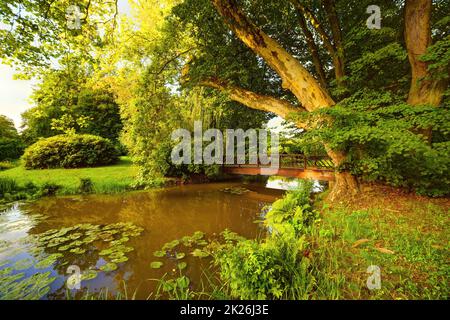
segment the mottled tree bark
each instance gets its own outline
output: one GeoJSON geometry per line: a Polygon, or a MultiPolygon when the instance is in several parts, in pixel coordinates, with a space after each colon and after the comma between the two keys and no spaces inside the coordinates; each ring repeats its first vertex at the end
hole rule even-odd
{"type": "MultiPolygon", "coordinates": [[[[288,119],[290,114],[294,114],[300,112],[306,112],[306,110],[300,107],[293,105],[287,101],[275,98],[271,96],[259,94],[239,87],[234,85],[230,85],[228,82],[215,78],[211,78],[200,82],[201,85],[210,87],[228,93],[229,98],[250,108],[267,112],[271,112],[278,115],[283,118],[288,119]]],[[[300,126],[305,129],[305,123],[300,126]]]]}
{"type": "MultiPolygon", "coordinates": [[[[446,86],[445,81],[432,79],[428,67],[428,63],[420,60],[420,57],[425,54],[432,41],[431,36],[431,28],[430,24],[432,4],[432,0],[407,0],[405,6],[405,40],[412,73],[411,83],[407,103],[413,105],[422,105],[426,104],[436,106],[440,105],[446,86]]],[[[425,129],[420,131],[431,142],[431,129],[425,129]]]]}
{"type": "Polygon", "coordinates": [[[432,2],[431,0],[407,0],[405,7],[405,38],[409,61],[411,66],[412,74],[410,89],[408,97],[408,103],[413,105],[424,104],[431,104],[436,105],[440,103],[440,97],[433,93],[433,82],[427,78],[429,75],[427,70],[428,66],[426,62],[420,61],[420,57],[424,54],[431,43],[430,21],[432,2]]]}
{"type": "Polygon", "coordinates": [[[257,54],[262,57],[271,68],[279,75],[282,80],[283,88],[290,90],[297,98],[304,108],[309,111],[313,111],[325,107],[329,107],[335,104],[327,92],[301,64],[279,44],[252,23],[238,7],[235,0],[212,0],[213,3],[220,15],[224,18],[226,23],[239,39],[257,54]]]}

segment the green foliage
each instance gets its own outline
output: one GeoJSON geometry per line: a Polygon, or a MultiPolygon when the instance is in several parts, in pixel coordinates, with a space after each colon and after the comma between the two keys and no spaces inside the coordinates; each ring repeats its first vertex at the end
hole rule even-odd
{"type": "Polygon", "coordinates": [[[20,138],[6,138],[0,137],[0,161],[7,160],[12,160],[17,159],[22,155],[25,148],[25,146],[23,142],[22,142],[20,138]]]}
{"type": "Polygon", "coordinates": [[[16,181],[10,178],[0,178],[0,193],[2,196],[6,193],[11,193],[16,190],[17,190],[18,187],[16,181]]]}
{"type": "Polygon", "coordinates": [[[3,115],[0,115],[0,138],[9,138],[11,139],[19,137],[13,121],[7,117],[3,115]]]}
{"type": "MultiPolygon", "coordinates": [[[[445,38],[437,41],[427,49],[427,53],[425,55],[421,56],[420,60],[428,63],[428,70],[430,71],[432,79],[448,80],[449,76],[450,64],[450,35],[445,38]]],[[[447,18],[447,23],[450,23],[449,19],[447,18]]]]}
{"type": "Polygon", "coordinates": [[[314,222],[318,217],[318,212],[312,208],[310,201],[310,196],[312,189],[312,182],[305,182],[297,190],[288,192],[283,198],[276,201],[271,205],[270,209],[267,213],[264,222],[269,229],[274,233],[283,234],[291,233],[297,236],[307,234],[314,222]]]}
{"type": "Polygon", "coordinates": [[[82,193],[92,193],[94,189],[93,186],[94,186],[92,180],[89,178],[80,178],[79,192],[82,193]]]}
{"type": "Polygon", "coordinates": [[[327,141],[330,147],[346,152],[348,156],[340,169],[346,169],[368,181],[380,181],[395,186],[409,188],[423,194],[434,196],[441,196],[449,193],[450,187],[450,159],[449,155],[450,121],[448,106],[444,105],[438,108],[431,106],[413,106],[400,102],[394,94],[387,92],[381,94],[376,91],[364,90],[344,100],[333,108],[306,116],[310,119],[322,119],[320,128],[303,134],[301,140],[307,144],[313,141],[327,141]],[[420,134],[425,130],[432,130],[432,135],[431,143],[420,134]]]}
{"type": "Polygon", "coordinates": [[[12,162],[6,161],[0,161],[0,171],[3,170],[5,170],[10,169],[15,167],[15,166],[12,162]]]}
{"type": "Polygon", "coordinates": [[[25,168],[30,169],[36,168],[40,169],[49,168],[70,168],[89,167],[112,164],[118,160],[118,156],[116,150],[113,145],[109,140],[96,136],[90,135],[59,135],[49,138],[40,140],[26,149],[23,158],[25,168]]]}
{"type": "Polygon", "coordinates": [[[68,28],[68,16],[75,16],[68,14],[68,8],[75,3],[69,0],[63,0],[55,2],[45,0],[36,2],[31,0],[12,0],[7,2],[0,2],[0,19],[3,25],[0,31],[0,42],[2,46],[0,52],[0,58],[9,63],[21,64],[24,72],[43,71],[54,65],[55,61],[62,59],[70,52],[77,52],[83,56],[83,60],[93,60],[96,56],[95,51],[109,41],[117,23],[117,4],[104,0],[81,0],[76,3],[81,13],[79,28],[68,28]]]}
{"type": "Polygon", "coordinates": [[[13,121],[5,116],[0,115],[0,161],[7,160],[11,160],[19,158],[23,152],[24,148],[24,145],[14,125],[13,121]]]}
{"type": "Polygon", "coordinates": [[[24,131],[23,135],[28,143],[33,143],[39,138],[52,136],[63,133],[68,134],[73,133],[97,135],[117,143],[122,124],[119,113],[119,107],[113,95],[108,88],[93,84],[91,65],[79,66],[76,59],[62,69],[50,71],[44,74],[42,81],[34,91],[32,97],[35,106],[22,114],[24,131]]]}
{"type": "Polygon", "coordinates": [[[260,241],[243,239],[229,232],[222,233],[226,243],[222,245],[211,245],[215,264],[220,270],[221,281],[226,284],[232,298],[245,299],[306,299],[311,293],[315,284],[314,276],[311,272],[311,260],[307,257],[310,246],[306,235],[310,235],[314,224],[318,217],[318,213],[311,207],[309,198],[312,184],[306,183],[297,190],[289,192],[284,197],[273,204],[266,216],[265,223],[270,233],[266,238],[260,241]]]}
{"type": "Polygon", "coordinates": [[[246,240],[222,249],[215,257],[216,263],[220,268],[221,279],[228,284],[231,296],[240,299],[298,299],[306,297],[310,288],[310,279],[306,276],[310,262],[308,258],[303,257],[303,251],[309,246],[303,237],[297,239],[293,238],[276,236],[261,243],[253,240],[246,240]]]}

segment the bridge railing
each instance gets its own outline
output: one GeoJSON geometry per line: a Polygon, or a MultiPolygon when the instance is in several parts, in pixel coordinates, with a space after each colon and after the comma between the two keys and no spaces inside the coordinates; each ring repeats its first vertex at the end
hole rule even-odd
{"type": "MultiPolygon", "coordinates": [[[[300,154],[280,154],[280,168],[293,169],[305,169],[328,170],[334,170],[334,165],[331,159],[325,156],[307,156],[300,154]]],[[[271,165],[264,165],[260,163],[258,157],[258,164],[251,164],[247,163],[243,164],[237,164],[237,159],[235,159],[235,164],[225,164],[224,160],[224,166],[229,167],[267,167],[271,165]]]]}

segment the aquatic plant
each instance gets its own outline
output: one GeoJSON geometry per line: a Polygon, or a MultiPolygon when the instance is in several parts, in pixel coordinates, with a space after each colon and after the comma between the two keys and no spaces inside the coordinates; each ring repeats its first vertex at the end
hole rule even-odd
{"type": "Polygon", "coordinates": [[[155,262],[151,262],[150,267],[154,269],[157,269],[163,266],[163,263],[159,261],[153,261],[155,262]]]}
{"type": "MultiPolygon", "coordinates": [[[[124,244],[132,238],[139,235],[144,229],[128,222],[120,222],[106,225],[96,225],[87,223],[56,229],[50,229],[39,234],[30,235],[20,240],[21,245],[30,245],[34,247],[27,252],[34,257],[13,261],[4,260],[0,261],[0,299],[39,299],[46,295],[50,289],[47,285],[56,280],[55,276],[50,277],[50,271],[43,273],[38,270],[52,267],[57,270],[62,266],[69,264],[76,264],[77,256],[87,253],[92,256],[102,257],[106,262],[98,268],[93,265],[87,270],[83,272],[81,277],[82,281],[88,281],[96,278],[99,272],[111,272],[118,269],[118,264],[128,261],[126,254],[135,249],[124,244]],[[32,270],[33,267],[36,271],[29,278],[23,273],[16,272],[23,270],[32,270]]],[[[10,231],[21,226],[22,221],[15,221],[6,225],[6,231],[10,231]]],[[[21,252],[9,252],[12,257],[21,252]]],[[[9,242],[2,243],[0,245],[7,247],[9,242]]],[[[67,276],[64,271],[63,277],[67,276]]]]}

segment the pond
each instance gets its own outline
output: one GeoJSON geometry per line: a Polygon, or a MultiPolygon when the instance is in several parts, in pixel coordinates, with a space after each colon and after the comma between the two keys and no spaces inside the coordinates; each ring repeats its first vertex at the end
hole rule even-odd
{"type": "Polygon", "coordinates": [[[193,284],[198,283],[203,270],[209,266],[209,260],[192,256],[191,240],[200,245],[207,240],[218,236],[223,230],[228,229],[248,238],[256,238],[263,230],[257,222],[263,207],[273,202],[283,194],[282,190],[266,188],[264,184],[233,182],[196,185],[189,185],[148,191],[134,192],[117,195],[98,195],[55,197],[41,199],[32,203],[17,205],[0,214],[0,299],[64,299],[70,297],[80,298],[87,293],[98,294],[107,292],[113,294],[126,291],[130,297],[144,299],[155,293],[158,284],[156,280],[167,274],[175,277],[181,270],[190,278],[193,284]],[[75,270],[82,273],[80,288],[67,289],[67,281],[75,270]],[[170,242],[182,238],[181,242],[170,242]]]}

